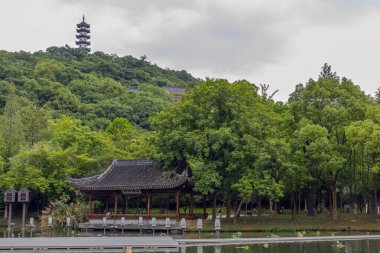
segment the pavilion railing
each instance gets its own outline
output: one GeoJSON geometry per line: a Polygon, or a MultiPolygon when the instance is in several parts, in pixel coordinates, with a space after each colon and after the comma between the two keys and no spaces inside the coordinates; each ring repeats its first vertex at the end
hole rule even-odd
{"type": "MultiPolygon", "coordinates": [[[[163,218],[161,219],[167,218],[171,218],[178,219],[183,218],[190,219],[207,218],[207,213],[206,216],[202,213],[198,213],[188,214],[190,213],[184,214],[179,214],[179,218],[175,213],[161,214],[163,213],[159,214],[153,213],[155,214],[150,214],[150,217],[146,217],[149,215],[145,213],[142,214],[110,214],[108,218],[111,219],[120,219],[121,217],[125,217],[126,219],[131,218],[137,219],[140,217],[149,218],[153,217],[158,218],[163,218]]],[[[107,215],[105,214],[87,214],[87,219],[91,220],[92,219],[101,219],[107,215]]]]}

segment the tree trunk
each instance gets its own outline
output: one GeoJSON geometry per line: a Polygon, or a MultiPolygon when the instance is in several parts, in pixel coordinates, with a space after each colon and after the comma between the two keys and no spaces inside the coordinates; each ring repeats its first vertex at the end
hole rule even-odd
{"type": "Polygon", "coordinates": [[[301,212],[301,189],[299,189],[298,194],[298,209],[297,214],[300,214],[301,212]]]}
{"type": "Polygon", "coordinates": [[[234,216],[234,225],[236,225],[237,218],[239,215],[241,208],[241,207],[243,203],[244,199],[241,199],[236,209],[234,216]]]}
{"type": "Polygon", "coordinates": [[[295,193],[293,192],[291,193],[292,199],[291,203],[292,203],[291,213],[292,217],[292,222],[294,219],[294,218],[296,210],[295,211],[296,207],[296,203],[295,196],[294,197],[295,193]]]}
{"type": "Polygon", "coordinates": [[[375,213],[378,214],[377,209],[378,205],[377,194],[376,186],[373,188],[375,188],[374,191],[374,203],[375,207],[374,205],[375,211],[375,213]]]}
{"type": "Polygon", "coordinates": [[[253,194],[250,199],[250,209],[249,207],[250,211],[250,217],[254,216],[253,215],[253,205],[254,207],[253,200],[253,194]]]}
{"type": "Polygon", "coordinates": [[[332,195],[334,194],[330,193],[332,194],[329,194],[329,204],[330,216],[333,217],[333,199],[332,201],[333,196],[332,195]]]}
{"type": "Polygon", "coordinates": [[[215,209],[217,209],[216,205],[217,199],[217,194],[218,193],[214,192],[212,198],[212,219],[215,220],[216,218],[216,214],[217,210],[215,209]]]}
{"type": "Polygon", "coordinates": [[[278,201],[274,201],[274,215],[277,215],[278,205],[278,201]]]}
{"type": "Polygon", "coordinates": [[[248,201],[245,201],[245,211],[244,220],[244,224],[246,224],[247,215],[248,205],[248,201]]]}
{"type": "Polygon", "coordinates": [[[310,191],[308,191],[307,194],[307,215],[310,216],[314,216],[314,193],[310,191]]]}
{"type": "Polygon", "coordinates": [[[258,196],[257,212],[257,224],[261,223],[260,222],[261,208],[261,196],[258,196]]]}
{"type": "Polygon", "coordinates": [[[332,218],[334,222],[336,222],[338,218],[337,215],[337,196],[336,187],[332,187],[332,218]]]}
{"type": "Polygon", "coordinates": [[[206,216],[206,196],[203,196],[203,214],[205,218],[206,216]]]}
{"type": "Polygon", "coordinates": [[[231,199],[230,194],[227,199],[227,203],[226,214],[226,218],[229,219],[231,218],[231,199]]]}
{"type": "Polygon", "coordinates": [[[273,210],[273,204],[271,198],[269,198],[269,210],[270,216],[272,216],[273,210]]]}
{"type": "Polygon", "coordinates": [[[307,198],[305,198],[304,201],[304,211],[306,214],[307,210],[307,198]]]}

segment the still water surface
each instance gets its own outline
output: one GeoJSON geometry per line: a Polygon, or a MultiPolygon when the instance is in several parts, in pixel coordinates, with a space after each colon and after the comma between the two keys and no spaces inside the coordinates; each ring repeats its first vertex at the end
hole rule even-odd
{"type": "Polygon", "coordinates": [[[186,248],[186,250],[182,249],[178,252],[185,253],[338,253],[342,252],[347,253],[379,253],[380,249],[380,240],[363,240],[361,241],[352,241],[340,242],[343,244],[340,246],[335,242],[322,242],[300,243],[295,243],[273,244],[266,248],[262,245],[244,245],[238,246],[204,247],[196,247],[186,248]]]}
{"type": "MultiPolygon", "coordinates": [[[[380,240],[356,240],[358,241],[326,242],[290,243],[268,244],[243,245],[213,246],[201,246],[181,248],[176,252],[183,253],[380,253],[380,240]]],[[[290,237],[298,236],[296,232],[282,232],[276,233],[264,232],[256,233],[243,233],[239,235],[244,238],[253,237],[269,237],[273,236],[290,237]]],[[[379,233],[356,232],[322,232],[318,234],[322,236],[359,235],[377,234],[379,233]]],[[[79,232],[70,233],[70,236],[103,236],[103,231],[89,231],[89,233],[79,232]]],[[[186,233],[182,234],[172,234],[173,238],[179,238],[183,239],[190,238],[198,238],[198,233],[186,233]]],[[[200,238],[216,238],[216,233],[202,233],[200,238]]],[[[232,238],[235,233],[222,233],[218,236],[221,238],[232,238]]],[[[105,236],[121,236],[121,233],[107,231],[105,236]]],[[[54,232],[51,236],[67,236],[66,232],[58,233],[54,232]]],[[[122,236],[139,236],[135,233],[126,233],[122,236]]],[[[309,232],[304,236],[316,236],[316,232],[309,232]]],[[[2,233],[5,238],[6,236],[5,231],[0,231],[0,236],[2,233]]],[[[14,231],[16,238],[19,231],[14,231]]],[[[142,234],[145,236],[153,236],[150,234],[142,234]]],[[[162,251],[156,251],[156,253],[165,253],[162,251]]],[[[25,233],[28,238],[30,233],[25,233]]],[[[160,236],[160,234],[156,232],[156,236],[160,236]]]]}

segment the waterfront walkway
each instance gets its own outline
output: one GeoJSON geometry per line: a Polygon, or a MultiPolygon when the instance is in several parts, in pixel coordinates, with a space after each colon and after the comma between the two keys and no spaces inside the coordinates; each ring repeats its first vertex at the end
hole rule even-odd
{"type": "Polygon", "coordinates": [[[338,241],[361,240],[380,240],[380,235],[356,235],[354,236],[326,236],[304,237],[289,237],[267,238],[246,238],[192,239],[174,239],[169,236],[152,236],[148,237],[144,236],[134,237],[51,237],[45,238],[41,237],[29,238],[0,238],[0,251],[19,251],[21,252],[47,250],[52,251],[66,250],[75,251],[89,251],[93,252],[107,250],[121,250],[125,251],[129,248],[133,248],[134,252],[154,250],[169,251],[174,251],[179,248],[196,246],[235,245],[263,244],[280,243],[303,243],[323,241],[338,241]]]}
{"type": "Polygon", "coordinates": [[[128,248],[138,248],[147,250],[150,249],[174,249],[178,248],[178,244],[171,236],[158,236],[154,237],[51,237],[45,238],[41,237],[29,238],[0,238],[0,251],[18,250],[24,252],[24,251],[51,250],[72,250],[76,251],[81,250],[89,250],[93,251],[104,250],[125,250],[128,248]]]}

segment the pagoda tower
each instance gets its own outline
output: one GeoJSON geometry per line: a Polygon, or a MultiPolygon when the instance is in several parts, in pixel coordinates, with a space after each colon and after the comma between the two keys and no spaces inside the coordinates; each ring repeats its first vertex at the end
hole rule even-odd
{"type": "Polygon", "coordinates": [[[85,18],[83,14],[83,19],[81,23],[77,24],[77,30],[76,28],[77,33],[76,38],[78,39],[76,42],[76,46],[77,44],[79,48],[83,48],[87,50],[89,52],[91,51],[90,47],[89,47],[91,43],[90,42],[90,24],[88,24],[85,22],[85,18]]]}

